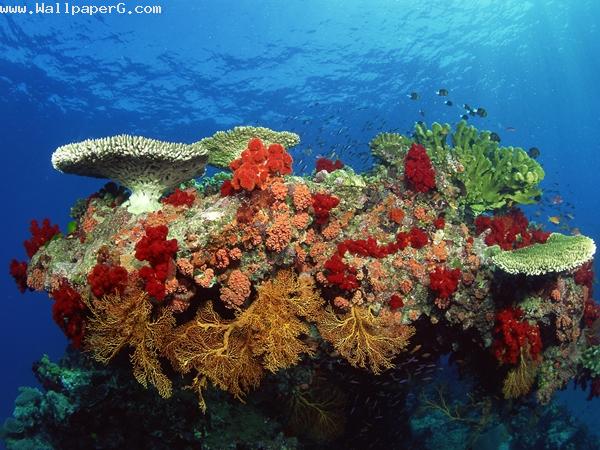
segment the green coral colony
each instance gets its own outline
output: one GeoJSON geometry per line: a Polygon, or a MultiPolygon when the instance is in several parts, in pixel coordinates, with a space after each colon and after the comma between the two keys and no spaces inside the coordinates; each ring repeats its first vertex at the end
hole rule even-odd
{"type": "Polygon", "coordinates": [[[319,402],[308,397],[341,392],[353,366],[376,379],[409,367],[411,362],[453,353],[462,369],[480,378],[489,391],[513,398],[535,395],[542,404],[572,379],[592,385],[592,394],[600,393],[600,353],[598,349],[598,308],[591,297],[594,242],[586,236],[548,233],[528,222],[517,206],[535,203],[540,197],[544,169],[521,148],[501,147],[490,134],[461,121],[453,132],[449,125],[417,123],[413,136],[382,132],[369,143],[378,164],[369,172],[361,174],[325,159],[317,162],[317,172],[307,176],[292,176],[289,149],[300,143],[297,134],[252,127],[239,127],[190,144],[171,144],[141,137],[123,136],[86,141],[58,148],[51,158],[55,168],[65,173],[108,178],[128,189],[131,194],[111,183],[74,207],[68,233],[62,236],[48,223],[32,225],[28,262],[13,261],[10,269],[21,289],[46,290],[54,300],[53,317],[82,355],[116,368],[128,354],[135,379],[146,387],[154,386],[163,398],[178,396],[184,384],[195,393],[201,409],[210,411],[215,391],[243,399],[264,383],[304,420],[304,428],[288,424],[291,430],[320,429],[320,435],[343,433],[343,416],[349,414],[348,394],[324,401],[317,415],[309,409],[319,402]],[[198,181],[208,164],[226,170],[198,181]]]}

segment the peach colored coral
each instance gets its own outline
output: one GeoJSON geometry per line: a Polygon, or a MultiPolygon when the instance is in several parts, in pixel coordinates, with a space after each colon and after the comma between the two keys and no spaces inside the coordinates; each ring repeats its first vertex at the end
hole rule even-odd
{"type": "Polygon", "coordinates": [[[434,259],[438,261],[442,262],[446,260],[448,255],[445,241],[442,241],[437,244],[432,245],[431,250],[431,259],[434,259]]]}
{"type": "Polygon", "coordinates": [[[416,219],[421,221],[427,223],[430,221],[430,217],[428,215],[426,211],[422,206],[419,206],[415,208],[414,207],[413,214],[416,219]]]}
{"type": "Polygon", "coordinates": [[[310,221],[310,216],[305,212],[301,212],[303,213],[298,213],[293,216],[292,220],[292,224],[295,228],[300,229],[305,229],[308,225],[310,221]]]}
{"type": "Polygon", "coordinates": [[[212,285],[214,277],[214,273],[213,269],[209,268],[205,270],[204,271],[204,272],[198,275],[194,278],[195,283],[204,288],[208,288],[212,285]]]}
{"type": "Polygon", "coordinates": [[[298,211],[306,210],[312,203],[312,199],[311,194],[307,186],[303,184],[297,184],[294,188],[293,196],[293,200],[294,206],[298,211]]]}
{"type": "Polygon", "coordinates": [[[400,291],[405,295],[409,293],[410,293],[413,288],[413,285],[411,281],[407,279],[405,279],[401,281],[399,287],[400,291]]]}
{"type": "Polygon", "coordinates": [[[214,261],[213,265],[217,268],[220,269],[224,269],[228,267],[230,262],[229,256],[227,251],[228,250],[223,248],[216,251],[214,257],[214,261]]]}
{"type": "Polygon", "coordinates": [[[192,277],[193,275],[194,266],[191,262],[190,260],[184,258],[180,258],[176,260],[177,267],[180,273],[186,276],[192,277]]]}
{"type": "Polygon", "coordinates": [[[231,260],[238,261],[240,260],[242,256],[242,251],[237,247],[235,247],[229,250],[229,257],[231,260]]]}
{"type": "Polygon", "coordinates": [[[272,183],[270,187],[272,195],[276,200],[281,202],[285,201],[286,198],[288,193],[288,189],[286,185],[280,181],[277,181],[272,183]]]}
{"type": "Polygon", "coordinates": [[[259,245],[262,241],[262,237],[259,229],[253,226],[246,226],[242,228],[242,236],[241,240],[244,247],[247,249],[253,248],[259,245]]]}
{"type": "Polygon", "coordinates": [[[267,232],[266,247],[270,250],[279,252],[285,249],[291,241],[292,231],[289,215],[278,215],[275,219],[273,224],[267,232]]]}
{"type": "Polygon", "coordinates": [[[341,296],[338,296],[334,298],[333,303],[335,306],[341,309],[345,310],[349,309],[351,305],[349,301],[341,296]]]}
{"type": "Polygon", "coordinates": [[[342,229],[338,221],[333,221],[324,229],[323,229],[322,233],[323,237],[327,240],[332,240],[338,237],[342,231],[342,229]]]}
{"type": "Polygon", "coordinates": [[[221,292],[220,299],[224,302],[227,307],[240,307],[250,295],[251,287],[251,283],[248,277],[238,269],[232,271],[228,278],[226,286],[221,288],[221,292]]]}
{"type": "Polygon", "coordinates": [[[27,280],[27,286],[32,289],[36,291],[40,291],[44,289],[45,279],[45,275],[44,271],[38,268],[34,268],[33,270],[28,273],[27,280]]]}

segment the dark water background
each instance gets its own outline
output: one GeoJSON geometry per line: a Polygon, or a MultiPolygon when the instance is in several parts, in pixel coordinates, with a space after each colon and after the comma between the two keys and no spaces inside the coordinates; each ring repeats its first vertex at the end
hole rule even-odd
{"type": "MultiPolygon", "coordinates": [[[[29,219],[48,217],[65,227],[72,202],[100,188],[102,181],[62,175],[52,169],[49,156],[57,146],[73,141],[122,133],[139,134],[159,139],[190,142],[236,125],[255,124],[298,132],[304,141],[294,152],[296,172],[311,172],[316,156],[336,156],[359,171],[370,168],[368,142],[378,131],[409,131],[416,120],[457,123],[464,103],[487,109],[488,117],[469,119],[475,125],[498,132],[504,145],[538,146],[547,177],[543,184],[548,192],[540,208],[529,208],[530,217],[549,226],[548,216],[561,216],[561,222],[600,241],[598,174],[600,170],[600,2],[596,0],[472,0],[468,1],[316,0],[147,0],[145,4],[162,6],[163,14],[83,16],[51,15],[0,15],[0,164],[4,197],[0,262],[7,267],[10,258],[25,259],[22,241],[27,238],[29,219]],[[440,88],[449,89],[448,98],[434,94],[440,88]],[[406,97],[412,90],[420,94],[418,102],[406,97]],[[449,98],[455,106],[443,104],[449,98]]],[[[5,270],[1,277],[2,307],[0,317],[0,420],[11,413],[18,386],[35,384],[30,365],[44,353],[57,359],[67,343],[51,319],[51,301],[43,294],[20,295],[5,270]]],[[[583,393],[570,390],[559,395],[578,417],[600,430],[600,399],[586,403],[583,393]]]]}

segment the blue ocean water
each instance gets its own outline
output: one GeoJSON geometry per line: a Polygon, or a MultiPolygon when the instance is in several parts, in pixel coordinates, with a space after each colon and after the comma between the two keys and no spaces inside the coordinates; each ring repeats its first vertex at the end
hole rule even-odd
{"type": "MultiPolygon", "coordinates": [[[[527,211],[552,229],[548,216],[561,216],[561,221],[600,242],[598,179],[600,167],[600,29],[600,1],[440,0],[425,2],[381,0],[284,1],[147,0],[146,4],[162,6],[162,14],[0,14],[0,163],[5,199],[1,261],[25,257],[22,245],[30,219],[48,217],[65,228],[72,203],[103,186],[103,181],[62,175],[51,168],[51,151],[65,143],[121,133],[138,134],[163,140],[190,142],[240,124],[255,125],[297,132],[303,143],[293,151],[296,172],[311,172],[316,156],[336,157],[360,172],[371,167],[368,142],[378,131],[410,131],[416,120],[456,123],[464,113],[463,104],[486,108],[488,117],[470,117],[472,124],[499,133],[503,144],[540,148],[548,201],[527,211]],[[435,95],[439,88],[449,89],[449,97],[435,95]],[[410,92],[420,93],[416,101],[407,97],[410,92]]],[[[0,328],[1,378],[0,417],[10,416],[18,386],[35,384],[30,365],[45,352],[55,359],[63,353],[67,341],[53,322],[46,294],[20,296],[6,270],[1,278],[3,303],[0,328]]],[[[575,416],[600,430],[600,399],[586,402],[584,392],[569,390],[558,395],[575,416]]],[[[90,0],[89,5],[108,4],[90,0]]]]}

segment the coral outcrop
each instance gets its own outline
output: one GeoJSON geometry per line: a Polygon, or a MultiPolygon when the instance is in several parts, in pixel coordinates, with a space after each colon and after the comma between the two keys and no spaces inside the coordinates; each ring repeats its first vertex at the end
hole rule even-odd
{"type": "Polygon", "coordinates": [[[211,413],[210,391],[219,390],[246,401],[256,389],[273,389],[273,376],[293,398],[287,398],[303,423],[290,421],[290,430],[311,429],[314,435],[335,417],[341,427],[329,427],[338,438],[347,419],[351,422],[354,408],[347,402],[348,380],[359,376],[384,390],[402,383],[389,381],[410,365],[433,364],[446,353],[490,395],[501,393],[507,398],[550,400],[553,392],[575,377],[581,385],[599,386],[596,359],[600,312],[592,297],[591,261],[596,247],[589,237],[552,234],[529,222],[516,206],[536,201],[544,171],[519,148],[500,148],[490,134],[461,123],[453,133],[449,125],[417,126],[413,135],[379,134],[370,145],[380,164],[363,175],[338,162],[319,162],[320,171],[305,177],[291,175],[292,159],[286,148],[299,142],[297,135],[258,128],[237,128],[188,146],[124,137],[69,146],[54,153],[54,164],[61,170],[114,178],[133,190],[128,199],[126,192],[111,184],[73,209],[74,222],[64,236],[48,224],[27,263],[12,262],[10,269],[19,289],[47,290],[54,299],[54,318],[73,344],[109,368],[129,360],[135,378],[143,387],[153,387],[164,399],[178,396],[183,384],[195,394],[201,410],[211,413]],[[206,163],[232,170],[201,181],[187,179],[199,174],[206,163]],[[138,169],[135,165],[168,148],[174,152],[138,169]]]}

